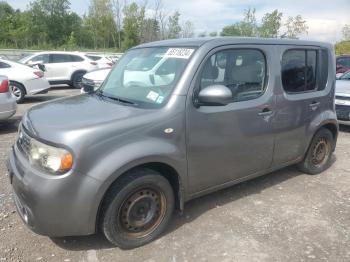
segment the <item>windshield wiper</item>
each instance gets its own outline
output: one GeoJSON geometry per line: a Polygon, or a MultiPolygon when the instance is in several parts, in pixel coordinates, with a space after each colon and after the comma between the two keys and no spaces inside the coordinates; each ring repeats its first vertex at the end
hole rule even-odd
{"type": "Polygon", "coordinates": [[[134,105],[138,105],[136,103],[130,100],[127,100],[127,99],[114,96],[104,94],[103,91],[99,90],[96,92],[95,93],[99,96],[100,96],[108,98],[122,103],[134,105]]]}

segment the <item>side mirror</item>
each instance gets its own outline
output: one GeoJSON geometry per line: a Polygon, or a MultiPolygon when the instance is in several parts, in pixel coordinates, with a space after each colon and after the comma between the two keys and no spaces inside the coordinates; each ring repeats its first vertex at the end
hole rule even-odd
{"type": "Polygon", "coordinates": [[[46,68],[44,64],[41,64],[39,63],[32,66],[32,67],[36,69],[38,69],[44,72],[46,72],[46,68]]]}
{"type": "Polygon", "coordinates": [[[223,85],[211,85],[201,90],[198,95],[198,100],[199,104],[197,105],[216,106],[224,106],[228,104],[232,101],[232,93],[230,89],[223,85]]]}

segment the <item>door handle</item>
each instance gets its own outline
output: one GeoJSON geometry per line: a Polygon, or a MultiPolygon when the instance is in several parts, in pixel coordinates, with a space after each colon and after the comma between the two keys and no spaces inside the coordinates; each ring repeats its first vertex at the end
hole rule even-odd
{"type": "Polygon", "coordinates": [[[267,116],[272,115],[273,111],[268,108],[264,108],[261,112],[258,113],[259,116],[267,116]]]}
{"type": "Polygon", "coordinates": [[[313,101],[311,104],[308,105],[311,107],[316,107],[320,105],[320,102],[313,101]]]}

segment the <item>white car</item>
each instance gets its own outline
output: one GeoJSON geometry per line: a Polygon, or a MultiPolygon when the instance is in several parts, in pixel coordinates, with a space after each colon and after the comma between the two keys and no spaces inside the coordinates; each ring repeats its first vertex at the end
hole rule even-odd
{"type": "Polygon", "coordinates": [[[82,80],[82,84],[81,93],[88,93],[93,91],[99,88],[108,75],[111,70],[111,68],[104,68],[106,69],[101,69],[93,71],[84,75],[82,80]]]}
{"type": "Polygon", "coordinates": [[[339,124],[348,125],[350,125],[350,71],[349,71],[345,73],[336,81],[336,97],[335,101],[336,107],[337,116],[339,124]]]}
{"type": "Polygon", "coordinates": [[[8,80],[6,76],[1,76],[0,74],[0,121],[5,120],[9,118],[16,113],[16,101],[9,91],[9,84],[8,80]]]}
{"type": "Polygon", "coordinates": [[[35,69],[25,65],[7,60],[0,59],[0,75],[8,76],[9,82],[9,86],[10,90],[15,97],[17,102],[18,103],[23,102],[25,95],[32,95],[47,92],[50,88],[49,82],[47,80],[44,76],[44,72],[38,69],[35,69]]]}
{"type": "Polygon", "coordinates": [[[103,68],[109,68],[113,66],[114,65],[114,61],[109,57],[104,55],[92,54],[86,54],[86,56],[97,63],[98,68],[102,69],[103,68]]]}
{"type": "Polygon", "coordinates": [[[76,88],[80,88],[81,84],[81,80],[83,76],[88,72],[98,69],[97,63],[86,56],[85,54],[77,52],[41,52],[26,57],[19,60],[20,63],[25,64],[31,66],[39,64],[44,64],[46,69],[45,76],[51,85],[55,85],[66,84],[70,85],[76,88]]]}

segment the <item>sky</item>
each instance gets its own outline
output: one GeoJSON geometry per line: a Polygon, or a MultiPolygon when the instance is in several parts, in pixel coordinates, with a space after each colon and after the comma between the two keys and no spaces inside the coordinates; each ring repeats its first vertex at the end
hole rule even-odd
{"type": "MultiPolygon", "coordinates": [[[[342,39],[341,29],[346,24],[350,24],[350,0],[334,0],[330,1],[314,0],[216,0],[163,0],[163,6],[170,14],[176,11],[180,11],[182,20],[190,20],[194,23],[196,33],[219,31],[225,26],[232,24],[242,19],[244,10],[250,8],[256,8],[256,14],[258,23],[266,12],[271,12],[276,9],[283,13],[284,21],[289,16],[295,16],[300,14],[307,22],[309,27],[308,34],[301,36],[302,39],[317,40],[330,42],[334,43],[342,39]]],[[[72,10],[82,15],[88,10],[90,0],[70,0],[72,10]]],[[[15,8],[25,10],[30,0],[7,0],[7,2],[15,8]]],[[[154,0],[148,0],[150,8],[154,0]]]]}

